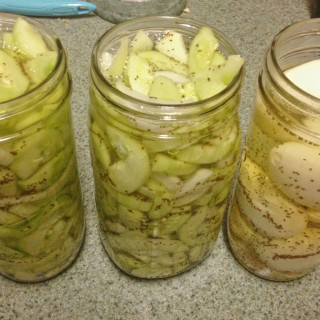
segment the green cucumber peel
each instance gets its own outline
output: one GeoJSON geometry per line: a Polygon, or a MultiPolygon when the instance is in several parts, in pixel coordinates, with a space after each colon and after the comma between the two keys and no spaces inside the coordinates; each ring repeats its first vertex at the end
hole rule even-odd
{"type": "Polygon", "coordinates": [[[72,152],[69,148],[66,148],[61,151],[54,157],[38,169],[33,175],[26,179],[18,181],[18,184],[21,188],[32,193],[42,191],[46,189],[59,179],[65,169],[66,168],[72,152]]]}
{"type": "Polygon", "coordinates": [[[140,188],[147,180],[150,174],[150,170],[149,157],[147,152],[141,143],[122,132],[114,127],[108,126],[106,129],[111,143],[119,158],[119,160],[111,164],[108,171],[108,177],[111,186],[120,192],[129,194],[140,188]]]}
{"type": "Polygon", "coordinates": [[[199,164],[207,164],[214,163],[224,158],[231,152],[232,152],[238,140],[238,126],[232,126],[227,134],[225,131],[224,134],[202,140],[201,142],[193,145],[180,151],[176,155],[177,159],[184,161],[188,161],[192,163],[199,164]]]}
{"type": "Polygon", "coordinates": [[[63,139],[62,134],[58,129],[47,128],[39,131],[23,139],[19,140],[11,146],[10,154],[14,154],[14,159],[10,165],[11,170],[21,179],[27,179],[32,175],[44,164],[51,159],[61,151],[64,147],[63,139]]]}

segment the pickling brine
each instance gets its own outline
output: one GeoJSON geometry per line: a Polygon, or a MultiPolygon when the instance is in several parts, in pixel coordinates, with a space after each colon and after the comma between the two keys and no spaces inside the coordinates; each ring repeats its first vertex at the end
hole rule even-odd
{"type": "Polygon", "coordinates": [[[317,36],[312,30],[320,30],[320,19],[295,24],[282,31],[275,39],[271,48],[268,52],[265,64],[259,77],[259,89],[242,159],[238,180],[228,218],[228,229],[230,242],[234,255],[244,267],[259,276],[270,280],[283,281],[295,279],[308,273],[320,264],[320,88],[319,32],[317,36]]]}
{"type": "Polygon", "coordinates": [[[240,149],[240,133],[238,111],[241,81],[243,77],[242,60],[233,47],[219,31],[210,29],[194,21],[170,17],[148,17],[134,20],[118,25],[103,35],[94,48],[90,73],[90,131],[92,162],[95,178],[97,208],[100,222],[100,231],[102,242],[113,262],[126,273],[143,278],[160,278],[175,275],[191,268],[209,255],[215,243],[225,211],[228,196],[240,149]],[[189,56],[199,45],[202,49],[203,57],[189,56]],[[211,76],[212,86],[207,82],[211,76]]]}
{"type": "Polygon", "coordinates": [[[79,251],[84,235],[84,220],[71,121],[70,108],[71,82],[66,63],[65,52],[59,40],[35,21],[11,15],[2,14],[0,18],[1,23],[0,36],[0,201],[0,273],[14,280],[22,282],[35,282],[48,279],[58,274],[71,264],[79,251]]]}

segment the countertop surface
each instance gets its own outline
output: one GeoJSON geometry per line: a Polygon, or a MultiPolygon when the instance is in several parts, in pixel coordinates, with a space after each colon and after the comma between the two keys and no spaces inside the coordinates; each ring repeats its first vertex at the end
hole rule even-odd
{"type": "MultiPolygon", "coordinates": [[[[88,89],[88,73],[91,51],[98,37],[114,25],[93,14],[84,17],[64,18],[39,18],[60,37],[67,51],[73,80],[72,110],[87,227],[84,245],[74,264],[62,274],[46,282],[35,284],[19,284],[0,276],[0,319],[67,319],[71,320],[84,319],[122,319],[126,320],[149,319],[183,320],[210,319],[235,319],[266,320],[278,319],[303,320],[320,320],[320,268],[300,279],[291,282],[279,283],[263,280],[251,274],[239,265],[231,253],[226,236],[225,220],[212,254],[202,263],[186,273],[163,280],[142,280],[130,277],[118,270],[108,257],[101,244],[98,232],[98,222],[94,200],[94,189],[90,159],[87,127],[89,98],[88,89]]],[[[267,47],[274,36],[283,28],[293,22],[309,18],[311,15],[307,1],[299,0],[223,0],[209,0],[203,1],[191,0],[186,4],[191,12],[182,14],[213,26],[223,31],[238,48],[246,60],[246,76],[242,91],[242,99],[239,111],[244,136],[247,129],[256,92],[256,78],[267,47]]]]}

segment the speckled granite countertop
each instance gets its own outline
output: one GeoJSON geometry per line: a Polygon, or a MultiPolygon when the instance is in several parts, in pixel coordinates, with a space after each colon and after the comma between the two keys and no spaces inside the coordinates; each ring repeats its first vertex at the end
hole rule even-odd
{"type": "MultiPolygon", "coordinates": [[[[240,266],[233,257],[229,249],[224,224],[213,252],[202,264],[181,275],[164,280],[145,281],[129,277],[120,271],[111,263],[100,242],[94,200],[94,191],[88,144],[87,111],[89,102],[88,87],[88,69],[91,51],[97,38],[113,25],[94,15],[67,19],[42,19],[62,40],[68,52],[74,87],[72,107],[87,225],[87,233],[83,249],[73,266],[56,278],[40,284],[19,284],[0,277],[0,319],[60,319],[76,320],[89,319],[115,319],[134,320],[141,319],[150,320],[157,319],[174,320],[235,319],[266,320],[279,319],[302,320],[320,320],[320,268],[302,279],[286,283],[269,282],[255,277],[240,266]]],[[[246,61],[246,76],[240,109],[243,132],[246,131],[256,91],[256,78],[266,48],[275,34],[284,27],[296,21],[309,18],[310,14],[307,2],[302,0],[223,0],[209,0],[203,1],[191,0],[187,2],[191,13],[183,15],[198,19],[219,28],[233,41],[240,50],[246,61]]]]}

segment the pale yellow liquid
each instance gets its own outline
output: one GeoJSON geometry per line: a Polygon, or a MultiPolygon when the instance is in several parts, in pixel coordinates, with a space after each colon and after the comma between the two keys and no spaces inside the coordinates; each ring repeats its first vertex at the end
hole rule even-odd
{"type": "MultiPolygon", "coordinates": [[[[258,98],[247,138],[246,145],[243,155],[243,160],[233,202],[229,214],[229,238],[232,249],[236,257],[243,266],[257,275],[271,280],[284,281],[298,278],[308,273],[320,263],[320,143],[316,138],[311,141],[304,137],[300,137],[278,122],[267,109],[262,100],[258,98]]],[[[299,70],[290,73],[291,80],[300,79],[304,76],[312,79],[309,67],[298,66],[299,70]]],[[[320,120],[316,118],[304,119],[306,124],[316,127],[320,124],[320,120]]],[[[320,66],[320,59],[313,64],[313,69],[319,78],[320,72],[316,72],[316,67],[320,66]]],[[[310,92],[314,92],[316,85],[312,84],[310,92]]]]}

